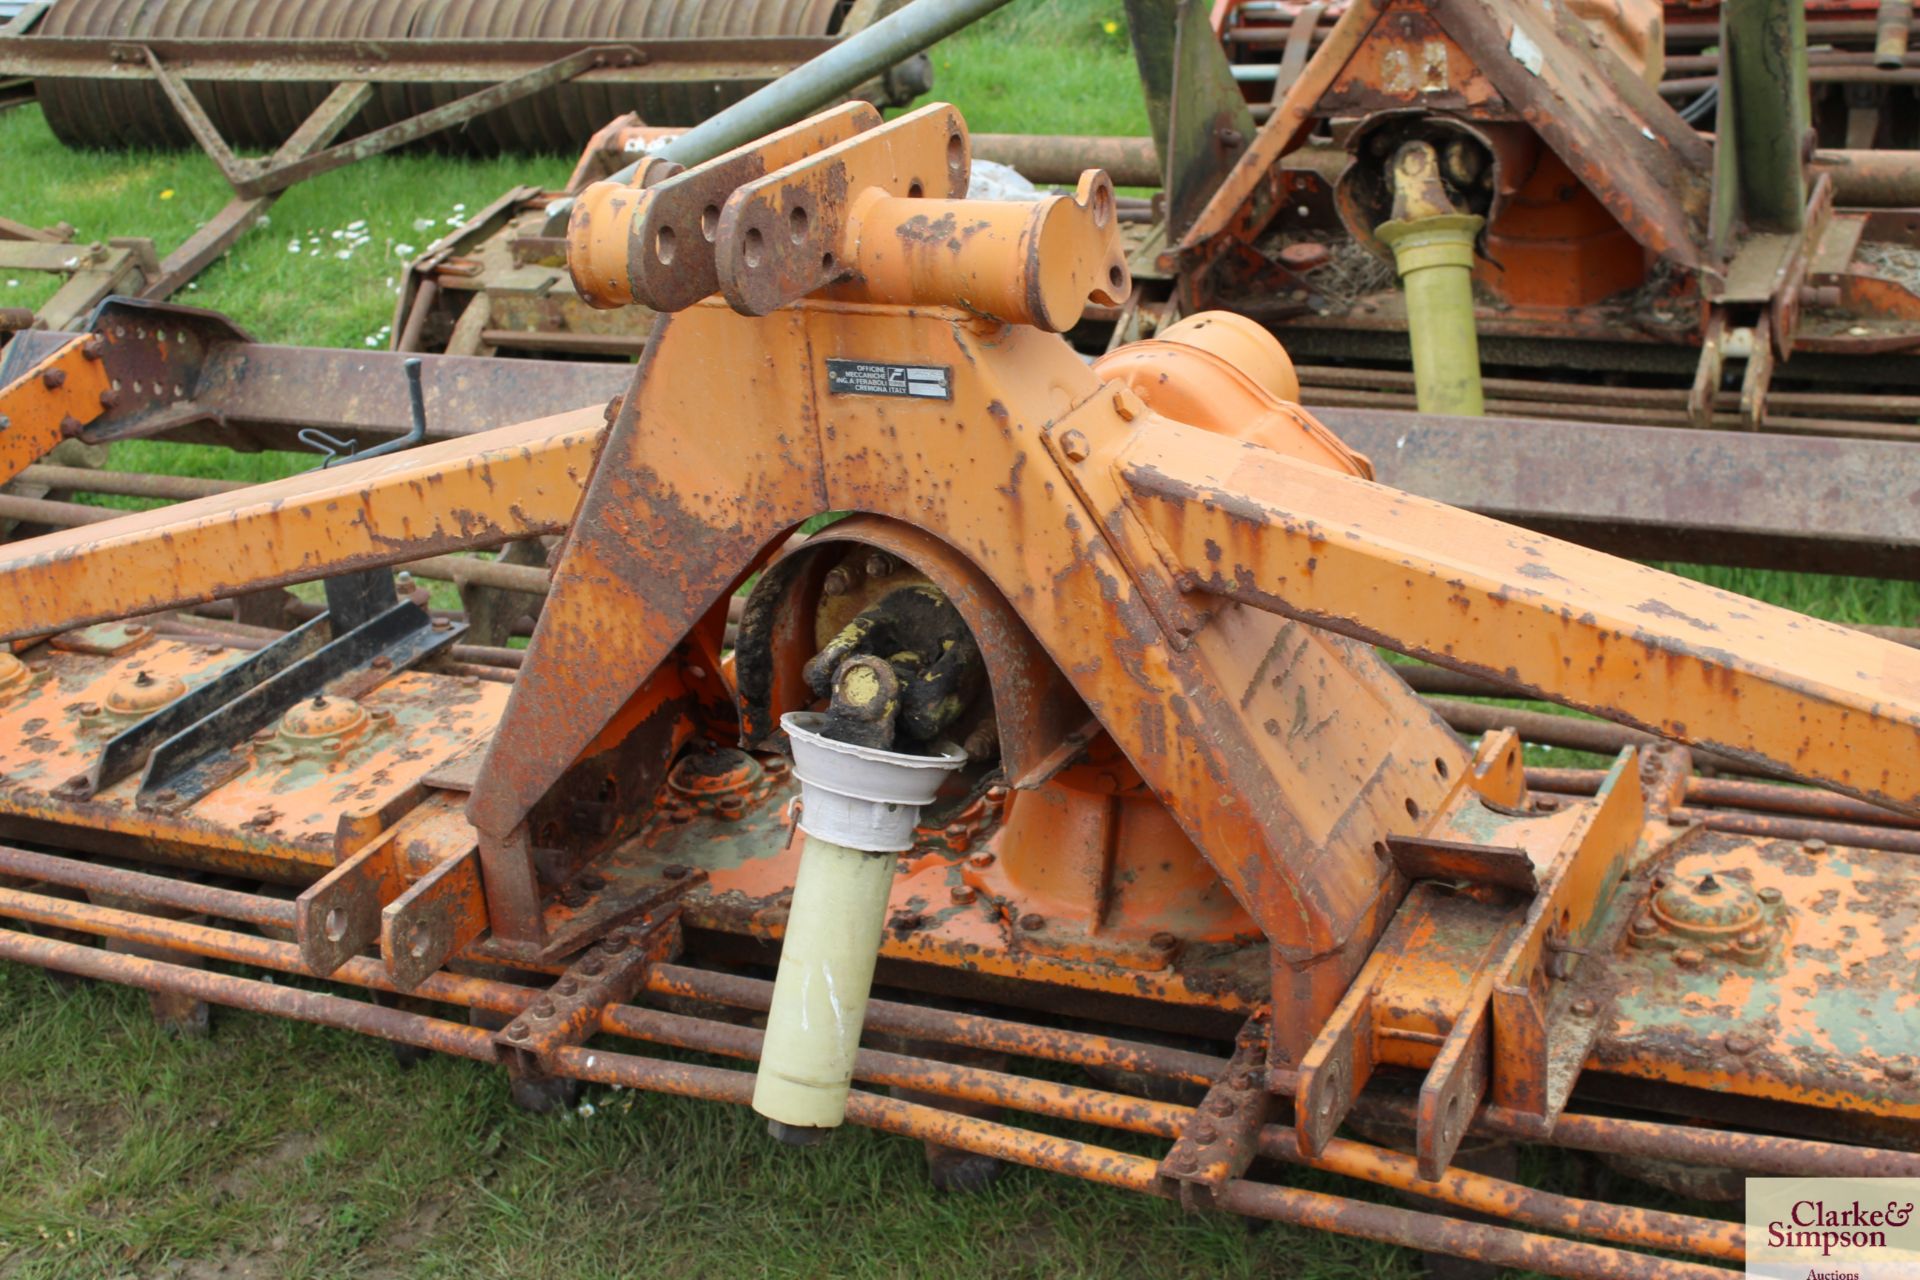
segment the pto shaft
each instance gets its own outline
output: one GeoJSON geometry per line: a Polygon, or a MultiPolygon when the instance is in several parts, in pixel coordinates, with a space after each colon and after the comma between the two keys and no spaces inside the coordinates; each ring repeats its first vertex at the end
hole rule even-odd
{"type": "Polygon", "coordinates": [[[813,1142],[843,1121],[898,853],[910,849],[921,806],[931,801],[943,778],[965,761],[964,753],[950,746],[937,756],[909,755],[824,737],[827,717],[814,712],[783,715],[802,789],[802,829],[805,839],[783,942],[753,1099],[754,1110],[768,1118],[774,1136],[792,1142],[813,1142]]]}

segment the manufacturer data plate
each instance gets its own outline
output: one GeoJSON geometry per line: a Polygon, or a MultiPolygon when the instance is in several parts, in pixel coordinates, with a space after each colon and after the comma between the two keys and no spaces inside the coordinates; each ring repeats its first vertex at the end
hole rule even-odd
{"type": "Polygon", "coordinates": [[[829,358],[826,362],[830,394],[870,395],[952,400],[952,368],[948,366],[883,363],[829,358]]]}

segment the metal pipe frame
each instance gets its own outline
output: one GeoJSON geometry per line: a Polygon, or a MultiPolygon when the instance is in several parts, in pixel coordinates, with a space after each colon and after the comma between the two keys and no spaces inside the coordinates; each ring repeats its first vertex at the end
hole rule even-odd
{"type": "MultiPolygon", "coordinates": [[[[1364,1143],[1337,1141],[1319,1159],[1301,1162],[1292,1130],[1271,1124],[1259,1136],[1261,1152],[1535,1227],[1738,1262],[1744,1238],[1737,1224],[1614,1206],[1541,1192],[1458,1169],[1432,1184],[1418,1179],[1412,1158],[1364,1143]]],[[[331,994],[306,991],[9,932],[0,932],[0,957],[370,1034],[483,1061],[500,1060],[490,1032],[331,994]]],[[[1403,1209],[1385,1212],[1340,1198],[1248,1183],[1228,1188],[1225,1203],[1235,1211],[1292,1221],[1295,1213],[1330,1230],[1572,1276],[1698,1277],[1721,1272],[1503,1229],[1475,1228],[1403,1209]]],[[[861,1081],[1173,1140],[1196,1113],[1191,1108],[894,1053],[862,1050],[855,1071],[861,1081]]],[[[304,972],[292,944],[0,887],[0,915],[29,924],[79,930],[210,958],[295,973],[304,972]]],[[[865,1094],[848,1117],[904,1115],[918,1122],[912,1135],[1149,1193],[1159,1193],[1156,1162],[865,1094]]],[[[735,1024],[629,1006],[611,1006],[600,1017],[600,1030],[657,1045],[756,1060],[761,1033],[735,1024]]],[[[547,1064],[563,1074],[673,1093],[701,1078],[702,1069],[581,1049],[563,1049],[547,1064]]],[[[433,1001],[515,1016],[542,994],[530,987],[440,973],[412,993],[433,1001]]],[[[372,990],[397,990],[375,962],[358,958],[333,976],[372,990]]],[[[750,1076],[719,1072],[728,1078],[724,1100],[745,1102],[750,1076]]]]}

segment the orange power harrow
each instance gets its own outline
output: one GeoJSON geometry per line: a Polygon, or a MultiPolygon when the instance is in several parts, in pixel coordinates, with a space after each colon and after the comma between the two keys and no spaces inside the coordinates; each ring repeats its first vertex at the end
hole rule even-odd
{"type": "Polygon", "coordinates": [[[1910,857],[1920,800],[1920,653],[1376,485],[1368,463],[1298,407],[1288,359],[1261,329],[1206,313],[1087,365],[1057,334],[1130,288],[1106,175],[1032,204],[970,201],[967,129],[944,105],[887,122],[855,104],[684,172],[660,163],[585,192],[572,219],[569,261],[583,296],[664,316],[621,400],[0,547],[0,632],[17,646],[0,664],[0,833],[0,915],[0,957],[150,988],[180,1017],[210,1002],[263,1010],[504,1065],[529,1103],[586,1079],[754,1105],[796,1140],[846,1121],[1208,1207],[1569,1276],[1723,1276],[1744,1254],[1737,1225],[1555,1196],[1457,1166],[1463,1143],[1532,1141],[1592,1151],[1695,1193],[1747,1173],[1919,1173],[1920,907],[1910,857]],[[395,592],[391,565],[560,532],[545,609],[517,671],[445,664],[462,627],[395,592]],[[1518,732],[1493,722],[1470,745],[1407,687],[1376,645],[1643,729],[1599,772],[1527,770],[1518,732]],[[168,611],[314,578],[327,582],[328,614],[282,635],[210,637],[168,611]],[[1275,1160],[1330,1170],[1509,1225],[1293,1189],[1260,1179],[1275,1160]],[[1163,1140],[1161,1159],[1023,1130],[993,1108],[1163,1140]],[[819,753],[888,771],[944,770],[932,799],[828,778],[819,753]],[[1017,1057],[1087,1066],[1099,1089],[1014,1074],[1017,1057]],[[836,984],[835,1027],[795,1026],[813,980],[836,984]],[[760,1062],[757,1076],[647,1055],[660,1045],[760,1062]],[[205,960],[333,980],[325,993],[205,968],[205,960]],[[1692,775],[1694,746],[1726,769],[1815,787],[1692,775]],[[1183,1088],[1182,1104],[1114,1091],[1128,1077],[1183,1088]],[[790,1111],[782,1089],[828,1104],[790,1111]]]}

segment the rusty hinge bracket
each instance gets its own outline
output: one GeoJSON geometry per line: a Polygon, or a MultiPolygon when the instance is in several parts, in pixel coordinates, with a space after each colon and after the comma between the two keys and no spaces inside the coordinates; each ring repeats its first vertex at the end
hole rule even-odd
{"type": "Polygon", "coordinates": [[[599,1031],[605,1008],[628,1001],[641,989],[651,968],[678,955],[682,944],[679,903],[675,900],[657,908],[636,922],[617,928],[581,954],[548,991],[540,996],[494,1037],[506,1054],[510,1068],[529,1075],[545,1075],[545,1060],[559,1047],[580,1044],[599,1031]]]}
{"type": "Polygon", "coordinates": [[[1250,1018],[1240,1031],[1228,1065],[1209,1090],[1187,1126],[1158,1169],[1158,1181],[1164,1193],[1177,1198],[1188,1211],[1214,1208],[1217,1191],[1245,1172],[1257,1152],[1259,1135],[1267,1120],[1272,1100],[1265,1069],[1268,1047],[1270,1011],[1263,1009],[1250,1018]]]}

